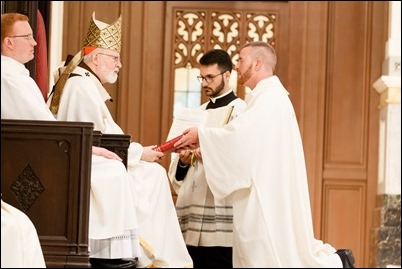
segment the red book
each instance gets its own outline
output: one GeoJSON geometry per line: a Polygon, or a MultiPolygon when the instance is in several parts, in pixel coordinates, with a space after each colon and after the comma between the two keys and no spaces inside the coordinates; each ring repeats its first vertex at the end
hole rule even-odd
{"type": "Polygon", "coordinates": [[[173,149],[174,149],[174,144],[178,141],[183,137],[183,134],[182,134],[178,136],[159,145],[152,149],[154,150],[162,152],[169,151],[173,149]]]}

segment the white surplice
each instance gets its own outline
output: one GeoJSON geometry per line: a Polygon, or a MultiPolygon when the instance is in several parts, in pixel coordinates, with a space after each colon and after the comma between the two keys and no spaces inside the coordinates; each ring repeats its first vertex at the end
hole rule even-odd
{"type": "MultiPolygon", "coordinates": [[[[129,190],[129,178],[123,162],[106,158],[92,154],[90,203],[89,236],[90,256],[98,258],[133,258],[140,255],[139,244],[137,218],[135,214],[135,199],[129,190]],[[103,240],[97,243],[96,240],[103,240]]],[[[1,55],[1,119],[56,120],[47,106],[35,81],[29,76],[29,72],[24,65],[8,57],[1,55]]]]}
{"type": "Polygon", "coordinates": [[[233,255],[234,267],[262,268],[275,267],[289,268],[294,267],[342,267],[342,262],[332,246],[314,238],[308,186],[302,142],[295,113],[287,92],[277,77],[273,77],[260,81],[247,98],[247,106],[245,111],[222,128],[199,128],[200,147],[202,152],[207,181],[214,195],[221,198],[231,196],[233,201],[234,229],[233,255]]]}
{"type": "MultiPolygon", "coordinates": [[[[153,256],[143,260],[139,259],[140,266],[151,266],[176,268],[192,266],[192,262],[185,245],[178,222],[176,213],[171,194],[169,182],[165,169],[157,163],[147,162],[140,160],[143,150],[142,144],[131,142],[128,154],[128,171],[131,177],[130,184],[137,201],[137,214],[139,226],[138,230],[140,236],[147,244],[147,251],[153,256]]],[[[105,102],[110,96],[95,75],[91,72],[78,66],[73,72],[74,76],[68,79],[63,91],[58,112],[56,116],[60,120],[85,121],[93,122],[96,130],[106,134],[123,134],[122,130],[114,121],[105,102]]]]}
{"type": "MultiPolygon", "coordinates": [[[[213,246],[228,247],[232,247],[233,243],[233,211],[231,199],[227,197],[223,198],[218,198],[214,197],[207,183],[205,176],[204,164],[202,160],[195,160],[194,164],[189,167],[184,179],[180,180],[176,180],[176,173],[178,164],[180,159],[178,153],[172,153],[172,158],[168,174],[174,189],[177,194],[176,209],[182,231],[186,244],[190,246],[197,246],[209,247],[213,246]]],[[[234,106],[233,111],[231,115],[231,119],[236,117],[245,109],[245,103],[242,99],[238,98],[230,102],[227,106],[234,106]]],[[[213,101],[209,101],[196,108],[202,110],[206,110],[208,103],[213,101]]]]}
{"type": "Polygon", "coordinates": [[[46,268],[46,266],[36,229],[31,221],[23,212],[1,200],[1,268],[46,268]]]}

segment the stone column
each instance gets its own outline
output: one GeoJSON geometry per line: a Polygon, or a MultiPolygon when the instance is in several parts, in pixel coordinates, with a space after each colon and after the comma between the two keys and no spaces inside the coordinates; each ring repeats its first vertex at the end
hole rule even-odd
{"type": "Polygon", "coordinates": [[[386,51],[385,60],[383,64],[383,75],[374,83],[373,87],[380,94],[379,113],[380,113],[378,178],[376,208],[374,214],[372,234],[370,245],[370,266],[379,268],[392,267],[401,267],[401,33],[401,2],[390,1],[389,20],[389,38],[386,45],[386,51]]]}

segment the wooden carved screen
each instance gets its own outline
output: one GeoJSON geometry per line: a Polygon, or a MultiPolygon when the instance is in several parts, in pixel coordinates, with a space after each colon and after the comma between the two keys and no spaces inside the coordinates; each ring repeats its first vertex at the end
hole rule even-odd
{"type": "MultiPolygon", "coordinates": [[[[213,49],[222,49],[228,52],[234,64],[238,61],[240,47],[244,44],[251,41],[266,41],[278,50],[280,42],[286,43],[286,36],[279,33],[287,30],[287,21],[281,17],[286,17],[287,5],[280,3],[270,3],[250,2],[251,4],[246,6],[242,3],[224,2],[219,3],[205,2],[184,2],[184,4],[172,2],[167,2],[167,16],[171,15],[173,43],[169,61],[174,69],[170,72],[173,76],[172,80],[174,91],[174,99],[173,104],[174,110],[181,107],[197,106],[208,99],[201,91],[201,86],[195,77],[200,73],[197,68],[199,59],[207,51],[213,49]],[[238,8],[233,5],[240,5],[238,8]]],[[[237,75],[234,69],[230,81],[230,86],[241,98],[245,98],[248,90],[236,84],[237,75]]]]}

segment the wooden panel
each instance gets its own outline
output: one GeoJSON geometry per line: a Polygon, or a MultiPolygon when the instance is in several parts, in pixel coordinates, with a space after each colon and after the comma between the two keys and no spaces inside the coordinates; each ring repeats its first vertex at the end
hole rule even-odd
{"type": "Polygon", "coordinates": [[[325,99],[325,83],[327,34],[328,8],[328,2],[320,1],[313,2],[309,1],[305,2],[300,1],[290,3],[289,27],[290,45],[289,50],[288,75],[288,89],[290,92],[290,98],[295,109],[303,141],[304,150],[313,218],[315,236],[321,239],[321,205],[322,183],[322,165],[324,123],[325,99]]]}
{"type": "Polygon", "coordinates": [[[367,146],[367,126],[368,92],[371,88],[367,75],[368,68],[367,63],[367,57],[369,53],[368,35],[370,31],[367,19],[368,2],[330,2],[329,7],[329,23],[328,30],[330,43],[328,54],[326,116],[325,166],[328,168],[335,165],[344,168],[351,165],[355,169],[365,169],[367,146]]]}
{"type": "Polygon", "coordinates": [[[378,112],[377,108],[378,96],[372,88],[374,81],[380,77],[386,39],[384,36],[387,26],[384,20],[386,16],[387,3],[377,2],[341,2],[337,1],[328,3],[328,44],[326,78],[325,120],[323,172],[324,191],[322,201],[322,238],[327,241],[349,246],[355,254],[358,267],[368,267],[369,260],[370,231],[372,224],[376,187],[377,170],[378,126],[378,112]],[[336,230],[345,230],[342,234],[336,230]],[[338,218],[342,223],[337,222],[338,218]]]}
{"type": "Polygon", "coordinates": [[[44,121],[2,120],[1,127],[1,187],[3,200],[9,203],[27,214],[37,229],[47,267],[89,267],[88,237],[89,199],[93,123],[83,123],[44,121]]]}
{"type": "Polygon", "coordinates": [[[322,225],[323,237],[328,242],[337,249],[348,248],[353,250],[356,260],[356,267],[361,267],[363,263],[363,259],[365,234],[365,221],[364,223],[366,208],[366,184],[351,179],[346,183],[342,180],[334,180],[330,179],[325,181],[323,195],[323,217],[324,221],[322,225]],[[337,214],[332,213],[337,212],[337,214]]]}
{"type": "Polygon", "coordinates": [[[136,141],[144,145],[155,145],[162,141],[161,127],[163,123],[161,107],[164,101],[163,96],[163,84],[165,83],[162,76],[163,68],[163,59],[164,13],[165,2],[161,1],[152,2],[144,1],[123,1],[123,46],[122,53],[124,61],[119,84],[119,99],[124,103],[118,107],[116,120],[127,134],[132,134],[136,141]]]}

